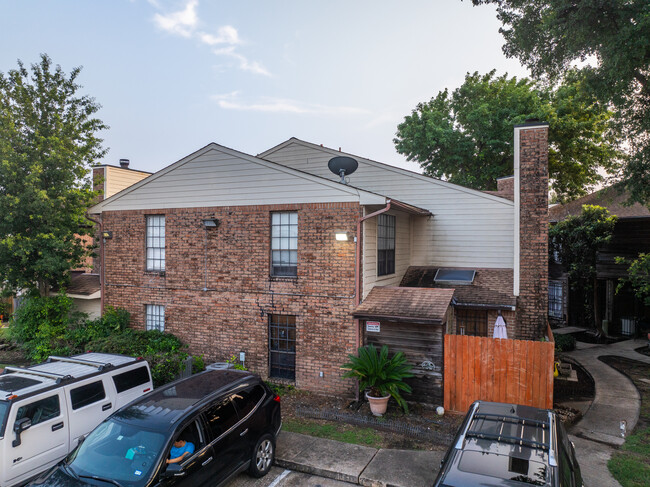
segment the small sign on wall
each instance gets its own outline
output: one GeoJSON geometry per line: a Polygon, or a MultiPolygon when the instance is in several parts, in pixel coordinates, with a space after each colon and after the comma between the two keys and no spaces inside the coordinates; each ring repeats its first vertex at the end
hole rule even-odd
{"type": "Polygon", "coordinates": [[[380,322],[376,321],[367,321],[366,324],[366,332],[372,332],[379,333],[380,331],[380,322]]]}

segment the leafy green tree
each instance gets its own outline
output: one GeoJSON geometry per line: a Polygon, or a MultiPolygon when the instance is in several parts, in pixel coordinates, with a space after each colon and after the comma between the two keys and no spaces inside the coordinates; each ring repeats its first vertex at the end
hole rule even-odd
{"type": "Polygon", "coordinates": [[[623,172],[632,200],[650,205],[650,3],[645,0],[473,0],[473,4],[496,4],[498,17],[503,26],[500,30],[505,39],[503,50],[507,56],[517,58],[530,69],[535,77],[543,76],[552,82],[560,78],[565,71],[578,62],[593,61],[580,69],[588,89],[603,103],[611,103],[615,110],[629,149],[630,157],[623,172]]]}
{"type": "Polygon", "coordinates": [[[631,286],[637,298],[642,299],[645,305],[650,306],[650,254],[646,253],[640,253],[637,259],[630,262],[623,258],[617,258],[617,263],[629,265],[628,270],[628,276],[621,279],[617,289],[619,292],[627,283],[631,286]]]}
{"type": "Polygon", "coordinates": [[[602,332],[601,321],[599,313],[596,273],[597,252],[611,240],[617,217],[609,214],[607,209],[599,206],[589,205],[583,205],[581,215],[571,216],[550,227],[549,232],[549,258],[553,261],[556,257],[566,268],[572,287],[584,293],[586,304],[586,315],[592,317],[595,327],[602,332]]]}
{"type": "Polygon", "coordinates": [[[106,153],[95,133],[107,128],[101,121],[93,116],[100,108],[93,98],[78,94],[80,87],[76,81],[81,69],[76,67],[67,76],[58,65],[53,69],[51,58],[42,54],[40,63],[31,65],[31,75],[20,60],[16,69],[0,74],[0,274],[4,288],[38,290],[46,295],[51,285],[64,283],[69,270],[79,265],[90,250],[80,237],[91,233],[92,228],[84,213],[95,197],[88,177],[91,164],[106,153]]]}
{"type": "Polygon", "coordinates": [[[495,190],[497,178],[513,174],[513,125],[535,118],[549,122],[549,170],[551,185],[559,201],[574,199],[602,180],[599,170],[613,171],[617,166],[616,132],[612,128],[610,111],[583,90],[583,81],[572,72],[568,73],[564,84],[555,89],[549,89],[526,78],[496,76],[494,70],[484,75],[476,73],[466,75],[464,83],[450,94],[446,89],[426,103],[420,103],[398,128],[394,142],[398,152],[419,163],[426,174],[480,190],[495,190]]]}

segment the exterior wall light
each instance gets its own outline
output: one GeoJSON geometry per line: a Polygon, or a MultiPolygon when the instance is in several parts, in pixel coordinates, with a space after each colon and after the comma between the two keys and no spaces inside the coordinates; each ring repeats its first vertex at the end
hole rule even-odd
{"type": "Polygon", "coordinates": [[[349,240],[348,235],[346,232],[336,232],[335,235],[336,240],[339,241],[347,241],[349,240]]]}
{"type": "Polygon", "coordinates": [[[211,219],[205,219],[203,220],[203,224],[205,228],[214,228],[219,226],[219,220],[215,218],[211,219]]]}

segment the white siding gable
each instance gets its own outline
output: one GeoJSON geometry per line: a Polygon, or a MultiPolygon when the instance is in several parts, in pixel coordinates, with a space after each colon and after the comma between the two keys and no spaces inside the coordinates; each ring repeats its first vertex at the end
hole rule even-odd
{"type": "Polygon", "coordinates": [[[360,167],[348,178],[351,185],[429,210],[435,215],[424,223],[420,222],[413,227],[412,258],[411,265],[427,265],[502,268],[513,268],[514,203],[508,200],[352,155],[325,148],[295,139],[290,140],[259,155],[259,157],[335,181],[337,177],[328,170],[327,163],[333,157],[339,155],[349,155],[358,161],[360,167]]]}
{"type": "Polygon", "coordinates": [[[301,203],[356,202],[363,204],[384,204],[387,198],[337,183],[332,182],[249,156],[215,144],[210,145],[91,208],[91,212],[118,210],[181,208],[196,207],[262,205],[301,203]]]}

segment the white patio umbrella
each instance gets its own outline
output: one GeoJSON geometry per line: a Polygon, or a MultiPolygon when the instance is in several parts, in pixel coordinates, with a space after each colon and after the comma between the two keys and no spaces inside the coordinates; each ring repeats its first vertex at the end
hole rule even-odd
{"type": "Polygon", "coordinates": [[[506,323],[500,313],[499,314],[495,322],[494,327],[493,338],[508,339],[507,332],[506,323]]]}

